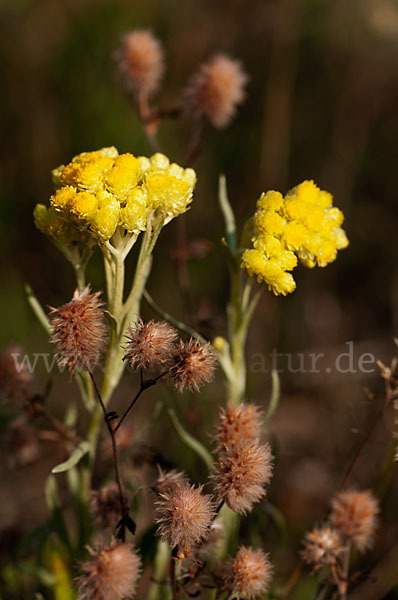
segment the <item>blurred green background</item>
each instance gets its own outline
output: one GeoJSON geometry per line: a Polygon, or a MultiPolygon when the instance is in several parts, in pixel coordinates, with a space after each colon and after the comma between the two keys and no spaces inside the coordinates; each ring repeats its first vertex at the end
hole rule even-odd
{"type": "MultiPolygon", "coordinates": [[[[228,273],[219,241],[224,232],[217,204],[218,173],[226,173],[230,198],[240,225],[253,213],[257,197],[266,189],[285,191],[304,179],[312,179],[335,196],[335,204],[344,211],[350,245],[328,269],[296,270],[297,290],[287,298],[276,298],[268,293],[263,295],[248,342],[249,369],[258,354],[264,355],[268,369],[270,351],[301,353],[325,352],[327,365],[353,341],[355,358],[366,352],[389,362],[394,350],[393,335],[397,333],[398,309],[396,178],[398,127],[398,1],[392,0],[239,0],[208,1],[148,0],[144,3],[122,0],[2,0],[0,6],[1,95],[0,254],[0,348],[12,341],[22,344],[29,352],[48,351],[48,344],[25,302],[23,284],[28,281],[44,305],[58,305],[71,297],[74,284],[72,271],[55,248],[33,227],[32,210],[37,201],[46,203],[52,191],[50,170],[80,152],[114,144],[122,153],[151,154],[130,96],[123,90],[113,57],[122,34],[135,27],[151,28],[165,47],[167,72],[155,103],[163,107],[174,106],[193,69],[215,52],[224,51],[241,60],[250,78],[245,101],[231,125],[221,132],[205,127],[201,153],[195,165],[199,180],[187,224],[190,239],[211,241],[204,256],[189,263],[194,317],[207,337],[225,333],[225,306],[228,296],[228,273]]],[[[304,529],[319,518],[369,417],[379,407],[361,395],[364,384],[381,389],[376,368],[373,373],[281,374],[283,396],[273,425],[280,456],[271,499],[284,512],[296,544],[304,529]]],[[[176,244],[177,225],[174,221],[163,233],[157,248],[149,288],[158,303],[176,316],[184,315],[173,254],[176,244]]],[[[220,380],[201,402],[181,403],[182,418],[194,427],[209,426],[223,392],[220,380]]],[[[185,118],[181,122],[167,121],[160,126],[159,138],[164,152],[177,162],[183,160],[191,122],[185,118]]],[[[392,425],[389,421],[378,434],[374,451],[359,468],[357,482],[370,486],[372,473],[377,472],[392,425]]],[[[265,405],[270,389],[269,373],[251,372],[249,398],[265,405]]],[[[95,257],[88,270],[95,289],[102,286],[99,255],[95,257]]],[[[70,393],[66,379],[58,389],[57,411],[70,393]]],[[[284,552],[284,571],[295,563],[295,544],[284,552]]],[[[392,508],[397,488],[387,505],[387,519],[394,520],[392,508]]],[[[3,520],[8,528],[18,516],[17,509],[3,520]]],[[[177,462],[180,448],[176,442],[169,458],[177,462]]],[[[161,445],[165,433],[158,432],[156,444],[161,445]]],[[[144,315],[154,317],[146,307],[144,315]]]]}

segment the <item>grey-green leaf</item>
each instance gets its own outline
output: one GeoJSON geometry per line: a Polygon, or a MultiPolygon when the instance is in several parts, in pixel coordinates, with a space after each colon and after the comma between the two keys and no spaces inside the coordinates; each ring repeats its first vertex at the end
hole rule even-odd
{"type": "Polygon", "coordinates": [[[200,456],[207,466],[210,471],[212,468],[212,458],[210,452],[205,448],[203,444],[189,433],[182,425],[178,419],[177,415],[173,409],[169,409],[168,411],[172,422],[177,432],[182,440],[189,447],[194,451],[200,456]]]}
{"type": "Polygon", "coordinates": [[[74,449],[68,460],[56,466],[52,469],[52,473],[59,473],[67,471],[77,465],[80,460],[88,453],[90,449],[90,445],[87,441],[83,441],[74,449]]]}

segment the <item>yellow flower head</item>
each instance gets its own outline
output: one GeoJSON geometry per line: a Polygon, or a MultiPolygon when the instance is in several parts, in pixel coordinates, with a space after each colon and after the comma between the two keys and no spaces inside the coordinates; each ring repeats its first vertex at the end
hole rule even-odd
{"type": "MultiPolygon", "coordinates": [[[[58,232],[60,237],[71,239],[70,230],[76,229],[76,241],[96,240],[101,243],[105,242],[113,236],[117,228],[130,234],[137,234],[146,229],[148,218],[153,215],[165,223],[188,209],[196,181],[196,173],[191,169],[184,169],[175,163],[171,163],[165,155],[157,153],[150,157],[136,157],[129,153],[119,155],[116,148],[110,147],[96,151],[79,154],[68,164],[59,166],[52,171],[54,185],[56,189],[50,200],[53,225],[51,236],[55,240],[58,232]],[[55,227],[55,215],[59,224],[55,227]]],[[[43,225],[46,216],[42,207],[35,210],[35,220],[38,227],[50,235],[48,227],[43,225]]]]}
{"type": "Polygon", "coordinates": [[[122,201],[126,199],[136,185],[140,175],[140,162],[131,154],[127,153],[121,155],[116,158],[114,163],[107,173],[106,178],[106,186],[109,191],[122,201]]]}
{"type": "Polygon", "coordinates": [[[279,213],[272,210],[267,210],[259,209],[255,214],[255,219],[254,219],[256,228],[263,234],[275,235],[279,235],[282,233],[284,225],[284,219],[279,213]]]}
{"type": "Polygon", "coordinates": [[[111,156],[105,155],[100,151],[84,153],[74,158],[63,170],[61,176],[61,181],[68,185],[73,186],[80,190],[86,190],[94,192],[101,187],[106,173],[113,164],[114,160],[111,156]]]}
{"type": "Polygon", "coordinates": [[[150,211],[150,208],[148,200],[148,194],[146,190],[143,186],[137,186],[131,193],[126,203],[125,207],[121,209],[121,216],[122,226],[128,231],[132,233],[138,233],[146,229],[147,218],[150,211]]]}
{"type": "Polygon", "coordinates": [[[267,210],[278,211],[283,207],[283,201],[284,203],[283,197],[281,193],[276,191],[269,191],[262,194],[257,202],[257,207],[267,210]]]}
{"type": "Polygon", "coordinates": [[[48,207],[41,204],[37,204],[34,210],[34,221],[37,228],[43,233],[55,241],[67,244],[77,244],[92,245],[93,240],[89,234],[76,228],[61,218],[56,210],[52,206],[48,207]]]}
{"type": "Polygon", "coordinates": [[[187,179],[168,174],[167,170],[165,171],[151,171],[145,176],[144,185],[148,195],[148,199],[151,205],[155,209],[159,209],[162,214],[166,217],[174,217],[186,211],[192,198],[193,187],[187,179]]]}
{"type": "Polygon", "coordinates": [[[318,188],[313,181],[305,181],[288,192],[284,198],[279,192],[272,191],[262,195],[258,201],[254,219],[255,232],[252,238],[253,248],[245,250],[242,257],[242,267],[246,269],[250,276],[255,276],[260,281],[264,281],[275,294],[284,294],[292,292],[295,288],[295,282],[290,272],[296,267],[298,259],[306,266],[311,268],[317,265],[323,267],[336,259],[338,249],[346,248],[349,242],[344,231],[341,227],[344,219],[343,213],[333,205],[333,198],[331,194],[318,188]]]}

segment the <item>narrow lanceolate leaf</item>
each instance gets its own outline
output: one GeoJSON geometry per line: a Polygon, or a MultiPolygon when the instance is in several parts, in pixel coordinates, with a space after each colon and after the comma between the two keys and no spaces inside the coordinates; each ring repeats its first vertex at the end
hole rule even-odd
{"type": "Polygon", "coordinates": [[[47,334],[50,334],[51,328],[49,321],[46,314],[34,293],[31,287],[27,284],[25,284],[25,291],[27,298],[28,302],[30,305],[35,315],[47,334]]]}
{"type": "Polygon", "coordinates": [[[174,426],[176,430],[183,442],[195,452],[200,456],[207,466],[211,471],[213,463],[211,455],[209,451],[205,448],[203,444],[189,433],[182,425],[178,419],[177,415],[173,409],[169,409],[169,415],[174,426]]]}
{"type": "Polygon", "coordinates": [[[56,466],[52,469],[52,473],[59,473],[67,471],[77,465],[80,460],[88,453],[90,449],[90,445],[87,441],[83,441],[74,449],[68,460],[56,466]]]}

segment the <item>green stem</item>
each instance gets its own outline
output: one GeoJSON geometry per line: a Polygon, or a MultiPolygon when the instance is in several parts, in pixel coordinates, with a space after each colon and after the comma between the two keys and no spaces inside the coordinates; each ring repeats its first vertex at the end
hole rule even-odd
{"type": "Polygon", "coordinates": [[[157,548],[154,562],[153,575],[153,579],[148,592],[147,600],[171,600],[171,591],[167,581],[167,574],[170,557],[170,552],[168,544],[166,542],[159,540],[157,544],[157,548]]]}
{"type": "Polygon", "coordinates": [[[231,299],[229,307],[229,330],[231,355],[233,370],[233,380],[228,382],[228,399],[235,404],[239,403],[244,399],[246,388],[246,367],[244,354],[244,350],[248,324],[245,325],[243,321],[242,300],[241,285],[241,272],[237,266],[232,272],[231,291],[231,299]]]}

